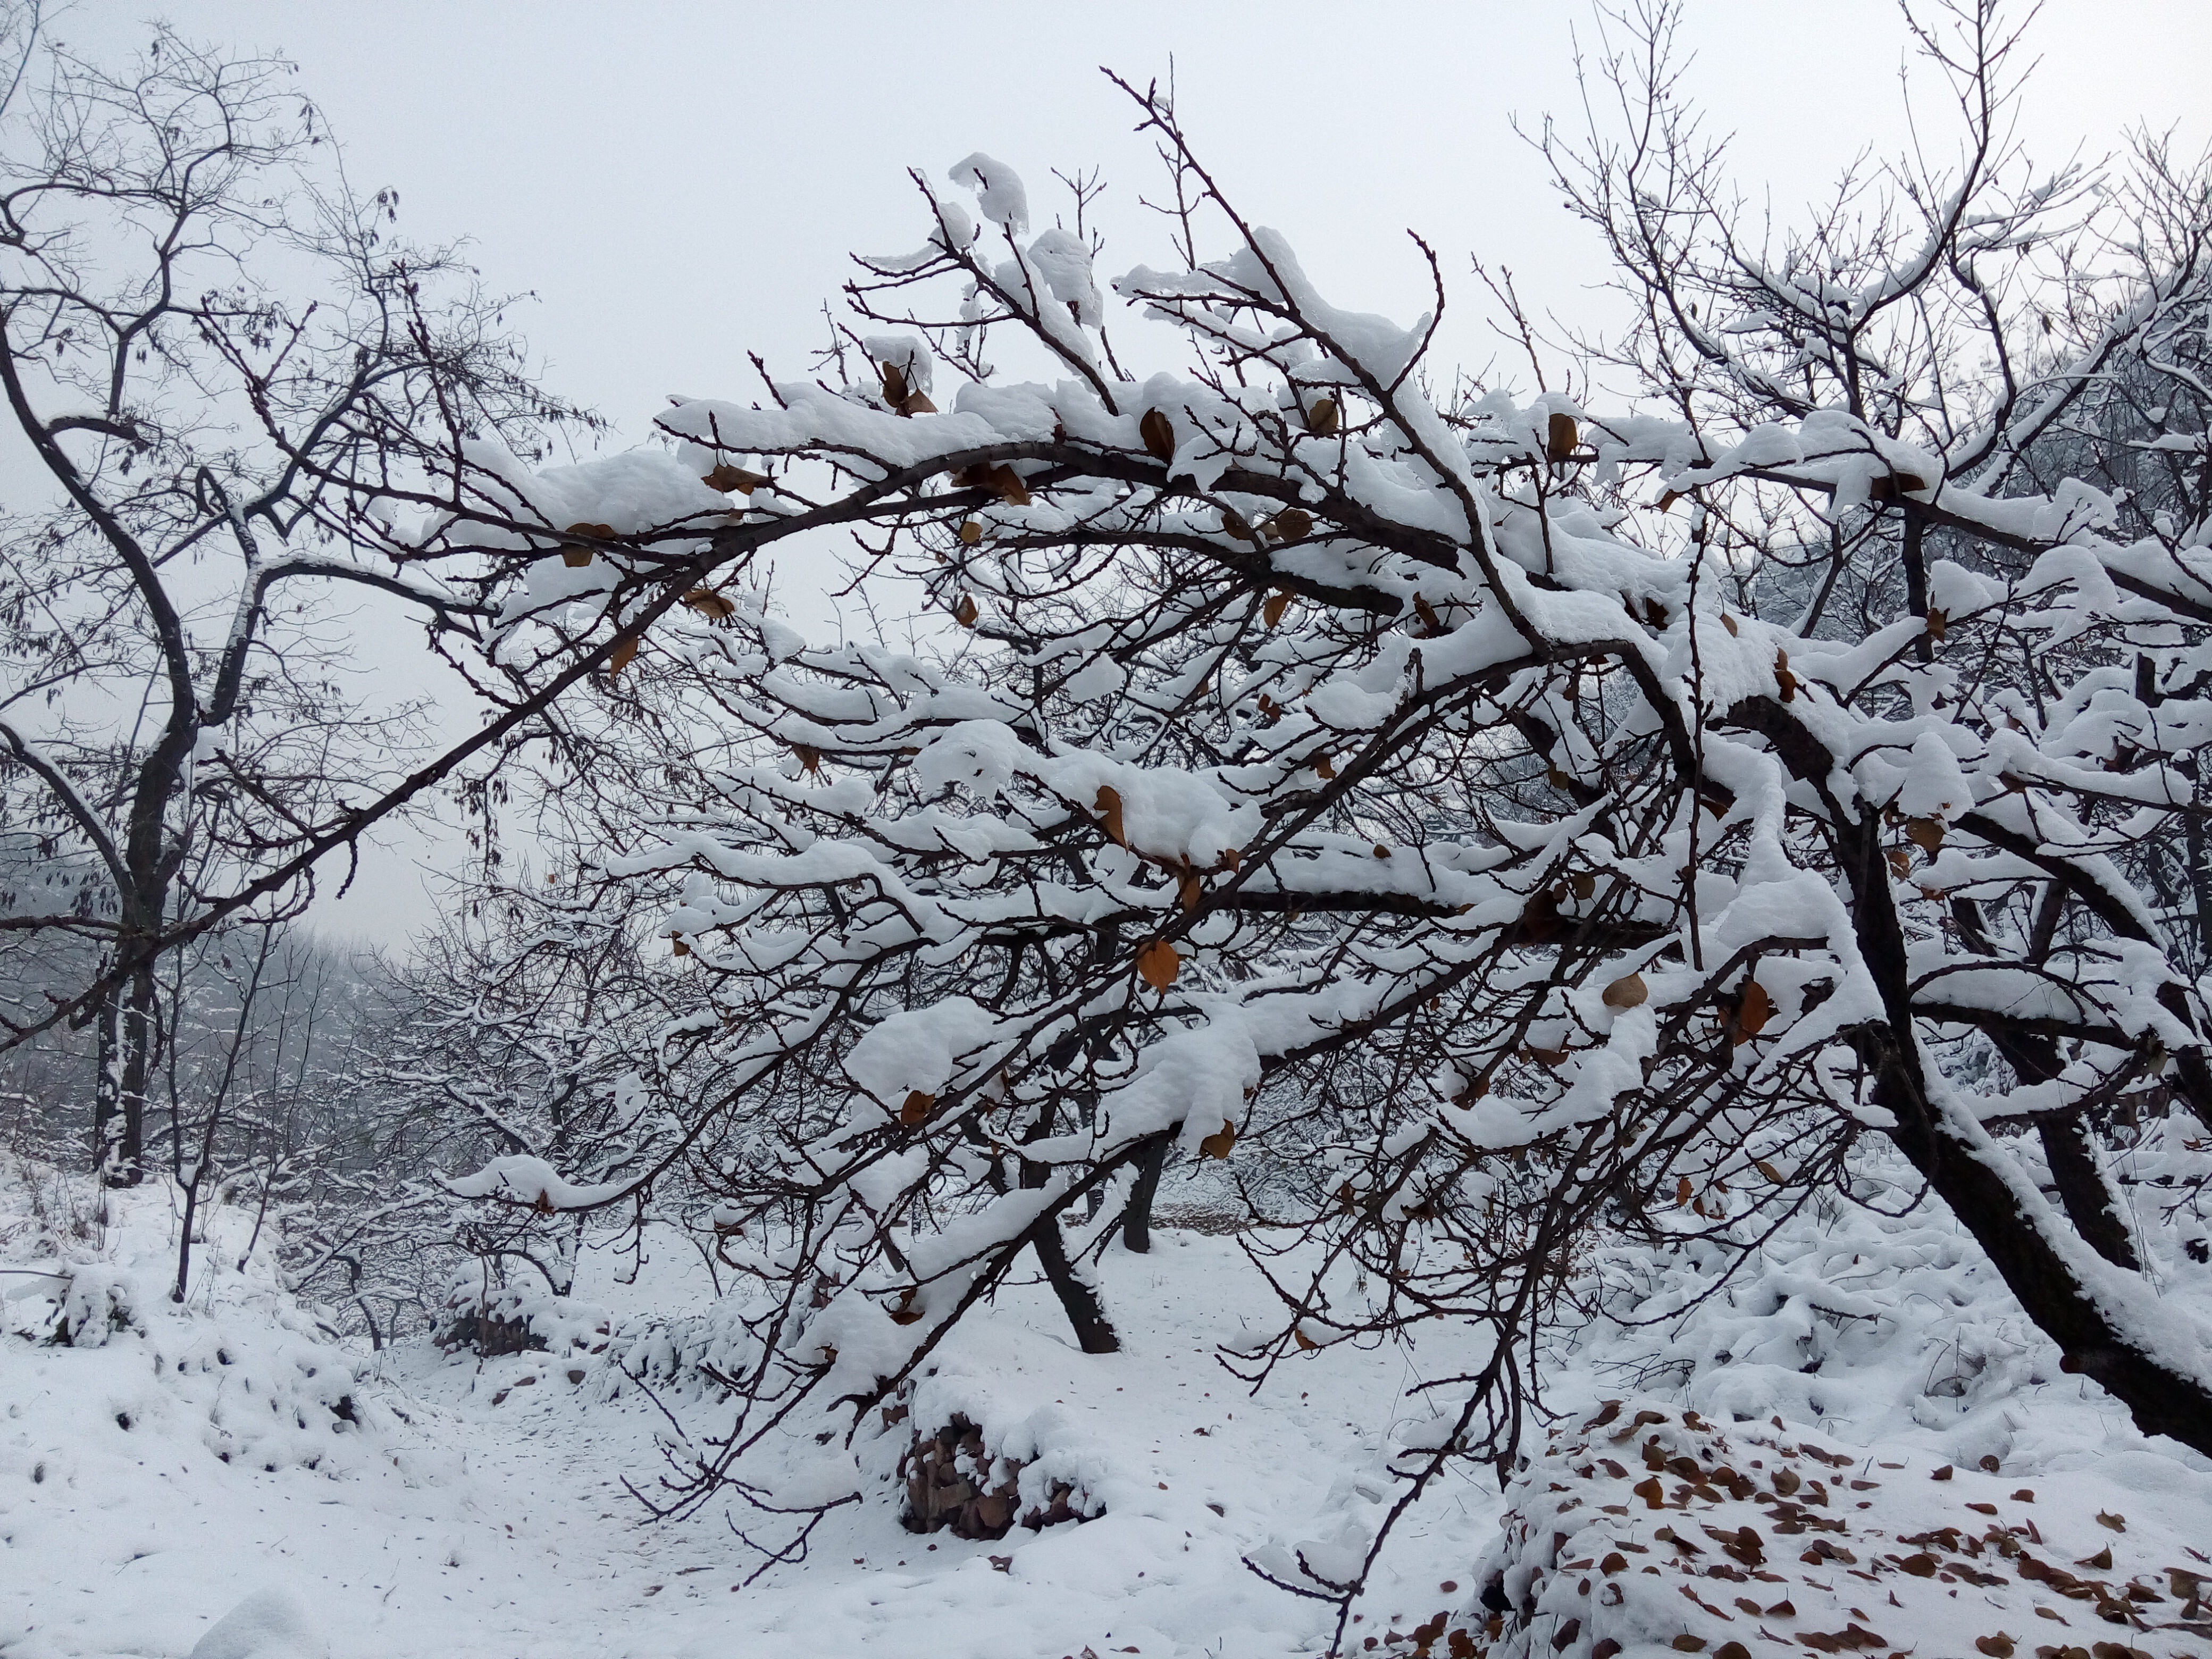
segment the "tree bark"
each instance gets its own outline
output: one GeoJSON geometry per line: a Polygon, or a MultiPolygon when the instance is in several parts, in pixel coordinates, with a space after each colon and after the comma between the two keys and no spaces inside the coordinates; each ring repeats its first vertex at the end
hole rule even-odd
{"type": "Polygon", "coordinates": [[[2212,1455],[2212,1393],[2201,1377],[2169,1367],[2145,1352],[2108,1316],[2063,1256],[2027,1216],[2001,1176],[1941,1123],[1914,1107],[1905,1089],[1887,1084],[1875,1095],[1900,1121],[1889,1135],[1976,1239],[2034,1323],[2061,1348],[2063,1370],[2089,1376],[2128,1407],[2138,1427],[2147,1433],[2165,1434],[2212,1455]]]}
{"type": "Polygon", "coordinates": [[[150,963],[131,975],[106,999],[99,1016],[94,1089],[93,1149],[95,1170],[104,1187],[134,1188],[143,1179],[145,1109],[152,1063],[154,1015],[156,987],[150,963]]]}

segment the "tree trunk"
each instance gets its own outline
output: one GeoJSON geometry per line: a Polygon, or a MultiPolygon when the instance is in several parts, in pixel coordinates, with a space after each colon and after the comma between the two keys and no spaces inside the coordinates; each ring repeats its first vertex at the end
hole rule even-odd
{"type": "Polygon", "coordinates": [[[104,1187],[134,1188],[143,1179],[146,1100],[153,1060],[154,1012],[156,988],[151,964],[133,974],[108,1000],[100,1017],[94,1116],[94,1152],[96,1170],[104,1187]]]}
{"type": "Polygon", "coordinates": [[[1891,1137],[1976,1239],[2035,1324],[2061,1348],[2063,1370],[2089,1376],[2126,1407],[2144,1433],[2169,1435],[2202,1453],[2212,1455],[2212,1392],[2200,1376],[2162,1364],[2110,1318],[2065,1258],[2031,1221],[2000,1175],[1939,1121],[1911,1121],[1914,1113],[1902,1090],[1880,1088],[1876,1098],[1889,1106],[1888,1096],[1905,1107],[1891,1137]]]}
{"type": "Polygon", "coordinates": [[[1875,817],[1866,819],[1838,825],[1838,850],[1853,892],[1852,915],[1860,949],[1885,1005],[1887,1021],[1860,1028],[1853,1041],[1875,1081],[1874,1099],[1896,1120],[1887,1135],[1980,1245],[2030,1318],[2061,1349],[2063,1370],[2090,1376],[2127,1407],[2142,1432],[2170,1436],[2212,1455],[2212,1391],[2200,1375],[2157,1358],[2141,1339],[2116,1322],[1999,1171],[1935,1105],[1927,1091],[1913,1030],[1907,953],[1875,817]]]}
{"type": "Polygon", "coordinates": [[[1169,1139],[1162,1134],[1147,1149],[1139,1159],[1121,1225],[1124,1248],[1132,1253],[1145,1254],[1150,1250],[1149,1225],[1157,1189],[1169,1150],[1169,1139]]]}
{"type": "Polygon", "coordinates": [[[1082,1352],[1091,1355],[1120,1352],[1119,1336],[1106,1316],[1097,1292],[1078,1275],[1067,1255],[1056,1218],[1048,1218],[1035,1234],[1034,1245],[1047,1277],[1069,1319],[1082,1352]]]}
{"type": "MultiPolygon", "coordinates": [[[[1048,1279],[1060,1300],[1084,1353],[1118,1352],[1121,1345],[1096,1290],[1079,1278],[1066,1254],[1057,1213],[1048,1213],[1033,1231],[1033,1245],[1048,1279]]],[[[1053,1133],[1057,1118],[1056,1102],[1047,1100],[1024,1138],[1024,1144],[1053,1133]]],[[[1044,1187],[1052,1173],[1047,1166],[1024,1158],[1020,1167],[1020,1186],[1025,1189],[1044,1187]]]]}
{"type": "Polygon", "coordinates": [[[2087,1243],[2115,1265],[2135,1271],[2141,1267],[2125,1221],[2096,1158],[2092,1140],[2079,1113],[2053,1113],[2035,1119],[2055,1185],[2069,1220],[2087,1243]]]}

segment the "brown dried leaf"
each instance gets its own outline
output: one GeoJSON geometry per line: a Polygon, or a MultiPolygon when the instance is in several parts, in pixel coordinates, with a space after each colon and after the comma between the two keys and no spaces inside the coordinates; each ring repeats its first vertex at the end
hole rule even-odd
{"type": "Polygon", "coordinates": [[[1261,616],[1264,625],[1271,629],[1279,624],[1295,596],[1288,590],[1279,590],[1271,595],[1262,603],[1261,616]]]}
{"type": "Polygon", "coordinates": [[[1656,505],[1657,509],[1662,513],[1670,511],[1673,505],[1682,498],[1680,493],[1671,489],[1664,492],[1656,505]]]}
{"type": "Polygon", "coordinates": [[[1693,1194],[1692,1182],[1685,1176],[1678,1178],[1676,1191],[1677,1207],[1686,1207],[1691,1203],[1693,1194]]]}
{"type": "Polygon", "coordinates": [[[1978,1651],[1991,1659],[2011,1659],[2016,1649],[2014,1639],[2006,1633],[2000,1632],[1995,1634],[1975,1638],[1974,1644],[1978,1651]]]}
{"type": "Polygon", "coordinates": [[[1413,608],[1418,617],[1431,635],[1441,634],[1443,629],[1438,615],[1432,605],[1423,594],[1416,593],[1413,599],[1413,608]]]}
{"type": "Polygon", "coordinates": [[[691,948],[680,934],[672,935],[672,954],[677,957],[685,957],[691,954],[691,948]]]}
{"type": "Polygon", "coordinates": [[[1326,436],[1334,434],[1339,430],[1340,420],[1338,404],[1333,397],[1324,396],[1316,399],[1306,412],[1306,420],[1309,431],[1317,435],[1326,436]]]}
{"type": "Polygon", "coordinates": [[[996,491],[1007,504],[1016,506],[1030,505],[1031,497],[1024,480],[1009,465],[1002,463],[991,468],[985,477],[985,486],[996,491]]]}
{"type": "Polygon", "coordinates": [[[1602,993],[1602,1002],[1607,1006],[1621,1010],[1631,1009],[1642,1006],[1648,999],[1648,988],[1640,973],[1632,973],[1608,984],[1602,993]]]}
{"type": "Polygon", "coordinates": [[[926,1121],[937,1105],[937,1097],[933,1094],[917,1090],[909,1092],[898,1114],[900,1122],[908,1127],[918,1126],[926,1121]]]}
{"type": "Polygon", "coordinates": [[[1731,1024],[1735,1033],[1731,1037],[1732,1042],[1738,1042],[1756,1036],[1765,1027],[1771,1017],[1773,1007],[1771,997],[1764,987],[1753,979],[1746,985],[1741,1005],[1731,1024]]]}
{"type": "Polygon", "coordinates": [[[1596,888],[1596,880],[1595,875],[1589,872],[1577,872],[1570,878],[1568,884],[1576,899],[1586,901],[1593,897],[1596,888]]]}
{"type": "Polygon", "coordinates": [[[1318,776],[1324,780],[1334,780],[1337,775],[1332,758],[1325,754],[1314,762],[1314,769],[1318,776]]]}
{"type": "Polygon", "coordinates": [[[632,635],[625,637],[617,643],[609,659],[608,672],[611,679],[617,675],[636,657],[639,647],[638,635],[632,635]]]}
{"type": "Polygon", "coordinates": [[[894,409],[899,408],[908,397],[908,388],[903,371],[896,364],[887,362],[880,365],[884,401],[894,409]]]}
{"type": "Polygon", "coordinates": [[[1171,459],[1175,450],[1175,437],[1171,422],[1163,411],[1155,409],[1147,411],[1139,422],[1139,434],[1146,448],[1155,459],[1165,462],[1171,459]]]}
{"type": "Polygon", "coordinates": [[[564,533],[574,536],[593,538],[600,539],[615,539],[617,532],[608,524],[594,522],[578,522],[568,526],[564,533]]]}
{"type": "Polygon", "coordinates": [[[1262,527],[1271,539],[1282,543],[1296,542],[1312,533],[1313,521],[1310,514],[1299,507],[1287,507],[1271,517],[1262,527]]]}
{"type": "Polygon", "coordinates": [[[1124,830],[1122,801],[1117,791],[1110,786],[1101,785],[1097,792],[1094,810],[1100,817],[1109,837],[1117,844],[1125,848],[1127,844],[1124,830]]]}
{"type": "Polygon", "coordinates": [[[1220,1130],[1202,1139],[1200,1145],[1200,1157],[1227,1160],[1237,1139],[1235,1126],[1225,1120],[1220,1130]]]}
{"type": "Polygon", "coordinates": [[[1887,859],[1894,876],[1901,879],[1909,875],[1911,867],[1910,854],[1902,848],[1892,848],[1887,850],[1887,859]]]}
{"type": "Polygon", "coordinates": [[[1223,532],[1239,541],[1256,543],[1260,538],[1258,533],[1246,519],[1234,508],[1224,507],[1221,511],[1223,532]]]}
{"type": "Polygon", "coordinates": [[[1906,822],[1906,838],[1932,857],[1940,850],[1944,840],[1946,826],[1942,818],[1912,817],[1906,822]]]}
{"type": "Polygon", "coordinates": [[[1721,617],[1723,627],[1731,636],[1739,636],[1739,629],[1733,617],[1724,611],[1721,617]]]}
{"type": "Polygon", "coordinates": [[[915,390],[897,404],[900,414],[909,417],[921,414],[932,414],[939,412],[936,404],[924,393],[915,390]]]}
{"type": "Polygon", "coordinates": [[[739,493],[749,495],[757,489],[771,482],[767,477],[721,462],[702,479],[708,487],[725,493],[739,493]]]}
{"type": "Polygon", "coordinates": [[[1941,609],[1930,609],[1926,617],[1926,632],[1930,638],[1939,643],[1945,640],[1948,621],[1947,612],[1941,609]]]}
{"type": "Polygon", "coordinates": [[[1175,983],[1179,973],[1181,957],[1170,943],[1163,939],[1154,942],[1138,955],[1135,964],[1138,971],[1146,982],[1157,991],[1164,993],[1175,983]]]}
{"type": "Polygon", "coordinates": [[[1193,912],[1197,908],[1202,896],[1202,884],[1197,872],[1186,871],[1179,874],[1177,879],[1179,905],[1186,914],[1193,912]]]}
{"type": "Polygon", "coordinates": [[[708,589],[701,588],[684,594],[682,603],[711,620],[717,622],[726,621],[734,615],[737,608],[734,603],[723,595],[708,589]]]}
{"type": "Polygon", "coordinates": [[[1544,943],[1556,933],[1562,926],[1558,909],[1559,899],[1553,889],[1544,888],[1531,895],[1519,919],[1526,943],[1533,945],[1544,943]]]}
{"type": "Polygon", "coordinates": [[[980,607],[972,594],[963,592],[956,605],[953,613],[955,619],[963,626],[973,628],[980,618],[980,607]]]}
{"type": "Polygon", "coordinates": [[[816,774],[819,772],[822,758],[819,750],[805,744],[793,744],[793,753],[800,762],[805,771],[810,774],[816,774]]]}
{"type": "MultiPolygon", "coordinates": [[[[1301,1328],[1294,1327],[1291,1333],[1296,1346],[1302,1351],[1311,1352],[1318,1349],[1321,1345],[1307,1336],[1301,1328]]],[[[1208,1137],[1209,1141],[1215,1138],[1208,1137]]]]}
{"type": "Polygon", "coordinates": [[[2125,1533],[2126,1526],[2124,1517],[2121,1515],[2100,1511],[2095,1517],[2098,1524],[2115,1532],[2125,1533]]]}
{"type": "Polygon", "coordinates": [[[1547,426],[1547,459],[1555,463],[1566,461],[1571,457],[1579,442],[1578,429],[1573,417],[1563,412],[1554,411],[1549,416],[1547,426]]]}
{"type": "Polygon", "coordinates": [[[1754,1160],[1754,1166],[1763,1176],[1774,1184],[1781,1185],[1785,1178],[1777,1165],[1765,1159],[1754,1160]]]}
{"type": "Polygon", "coordinates": [[[962,544],[971,547],[980,544],[983,536],[983,527],[979,521],[970,519],[963,521],[958,530],[958,538],[962,544]]]}

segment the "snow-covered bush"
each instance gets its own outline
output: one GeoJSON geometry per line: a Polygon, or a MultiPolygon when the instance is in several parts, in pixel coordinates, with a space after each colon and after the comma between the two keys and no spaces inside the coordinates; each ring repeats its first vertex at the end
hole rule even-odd
{"type": "MultiPolygon", "coordinates": [[[[106,1196],[108,1220],[90,1240],[58,1237],[31,1206],[32,1190],[53,1173],[18,1164],[0,1170],[0,1286],[7,1286],[0,1345],[76,1349],[68,1407],[89,1438],[144,1430],[155,1439],[195,1442],[218,1460],[261,1470],[304,1468],[339,1474],[385,1457],[387,1420],[357,1357],[342,1344],[335,1328],[287,1291],[270,1249],[244,1249],[254,1230],[254,1213],[222,1206],[201,1213],[205,1232],[190,1295],[181,1304],[172,1299],[176,1260],[174,1193],[160,1184],[106,1196]]],[[[67,1480],[72,1447],[11,1442],[0,1425],[0,1475],[67,1480]]]]}

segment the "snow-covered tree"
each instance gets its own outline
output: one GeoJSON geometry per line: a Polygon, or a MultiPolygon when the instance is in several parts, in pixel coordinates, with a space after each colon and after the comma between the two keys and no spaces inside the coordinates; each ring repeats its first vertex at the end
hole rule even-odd
{"type": "Polygon", "coordinates": [[[418,1316],[444,1287],[426,1283],[466,1265],[486,1290],[520,1284],[558,1297],[573,1291],[586,1216],[577,1201],[632,1187],[680,1126],[669,1109],[654,1042],[672,1018],[662,994],[668,975],[644,965],[629,931],[598,926],[556,898],[490,890],[416,948],[378,989],[343,1060],[344,1086],[306,1225],[298,1226],[294,1271],[339,1302],[379,1297],[403,1319],[411,1298],[418,1316]]]}
{"type": "Polygon", "coordinates": [[[1445,1317],[1490,1331],[1487,1360],[1455,1379],[1411,1473],[1516,1450],[1543,1339],[1593,1237],[1748,1239],[1849,1174],[1856,1142],[1884,1140],[1972,1232],[2032,1318],[2144,1427],[2212,1452],[2212,1333],[2166,1292],[2191,1267],[2157,1213],[2129,1214],[2101,1164],[2103,1126],[2180,1112],[2212,1123],[2201,845],[2212,635],[2207,364],[2212,222],[2206,179],[2145,140],[2122,166],[2036,173],[2007,137],[2017,42],[1973,3],[1916,27],[1931,72],[1956,95],[1956,151],[1855,174],[1798,230],[1742,212],[1674,85],[1668,9],[1644,9],[1592,82],[1618,94],[1617,126],[1540,137],[1570,204],[1602,237],[1636,320],[1619,340],[1530,349],[1534,394],[1440,374],[1426,356],[1445,295],[1409,325],[1344,307],[1319,291],[1284,234],[1249,221],[1199,158],[1158,88],[1127,88],[1166,162],[1176,262],[1104,278],[1083,220],[1042,225],[1014,170],[980,154],[920,187],[925,240],[910,254],[861,259],[852,325],[818,380],[775,380],[757,401],[679,400],[659,422],[696,475],[748,493],[718,570],[805,532],[847,527],[866,550],[864,592],[921,592],[939,624],[909,640],[810,644],[735,580],[704,583],[650,640],[624,697],[714,717],[640,765],[572,779],[631,848],[599,863],[608,902],[667,887],[659,925],[696,979],[695,1019],[668,1040],[711,1056],[714,1079],[658,1168],[688,1156],[754,1278],[738,1419],[706,1484],[807,1398],[871,1413],[1032,1251],[1091,1351],[1117,1340],[1085,1264],[1168,1155],[1250,1160],[1273,1141],[1312,1175],[1302,1229],[1323,1265],[1281,1275],[1282,1329],[1236,1361],[1258,1373],[1298,1350],[1445,1317]],[[1109,295],[1183,343],[1179,362],[1134,368],[1109,336],[1109,295]],[[1041,353],[1050,378],[1001,385],[991,351],[1041,353]]]}

